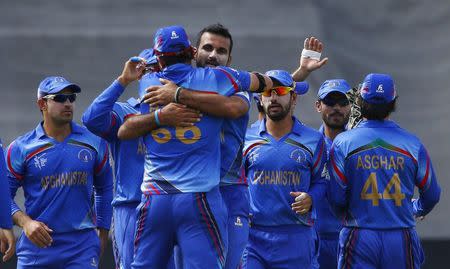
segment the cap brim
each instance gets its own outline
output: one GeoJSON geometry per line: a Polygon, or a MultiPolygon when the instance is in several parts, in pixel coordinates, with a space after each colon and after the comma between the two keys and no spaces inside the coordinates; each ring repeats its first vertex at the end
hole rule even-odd
{"type": "Polygon", "coordinates": [[[309,83],[305,81],[301,81],[303,82],[296,82],[295,88],[294,90],[296,94],[302,95],[307,93],[309,89],[309,83]]]}
{"type": "Polygon", "coordinates": [[[73,83],[68,83],[70,84],[65,84],[55,89],[51,92],[48,93],[50,94],[54,94],[59,92],[67,88],[71,89],[74,93],[79,93],[81,92],[81,88],[77,85],[73,83]]]}

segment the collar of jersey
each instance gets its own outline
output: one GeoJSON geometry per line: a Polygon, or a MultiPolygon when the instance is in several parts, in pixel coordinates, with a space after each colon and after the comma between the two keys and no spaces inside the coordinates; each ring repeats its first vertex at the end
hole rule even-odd
{"type": "Polygon", "coordinates": [[[394,121],[388,120],[381,121],[375,120],[364,120],[358,124],[357,128],[397,128],[399,127],[394,121]]]}
{"type": "MultiPolygon", "coordinates": [[[[42,126],[43,122],[43,121],[39,123],[35,130],[36,134],[36,136],[40,139],[46,137],[46,134],[42,126]]],[[[82,128],[72,121],[71,123],[72,129],[72,133],[82,134],[82,128]]]]}
{"type": "MultiPolygon", "coordinates": [[[[303,123],[302,123],[294,116],[292,116],[293,121],[294,123],[291,133],[295,133],[295,134],[300,136],[303,127],[303,123]]],[[[262,135],[262,133],[268,132],[266,130],[266,119],[264,118],[261,122],[259,126],[259,134],[262,135]]]]}

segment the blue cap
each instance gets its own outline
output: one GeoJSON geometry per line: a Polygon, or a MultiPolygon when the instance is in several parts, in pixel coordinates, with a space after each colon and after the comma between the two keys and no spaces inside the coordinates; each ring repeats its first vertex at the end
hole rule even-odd
{"type": "Polygon", "coordinates": [[[71,88],[74,93],[78,93],[81,92],[81,88],[77,85],[73,83],[70,82],[64,78],[59,76],[50,76],[41,81],[38,88],[38,95],[37,93],[38,98],[40,98],[46,95],[51,94],[55,94],[61,91],[66,88],[71,88]]]}
{"type": "Polygon", "coordinates": [[[151,48],[147,48],[149,49],[144,49],[143,52],[142,50],[138,56],[145,59],[147,64],[157,64],[157,59],[155,55],[154,50],[151,48]]]}
{"type": "Polygon", "coordinates": [[[294,87],[294,89],[295,93],[301,95],[307,93],[309,88],[309,84],[305,81],[301,82],[294,82],[291,75],[287,71],[283,70],[271,70],[264,73],[268,76],[275,79],[284,86],[290,87],[294,87]]]}
{"type": "Polygon", "coordinates": [[[373,104],[383,104],[388,103],[392,101],[396,98],[396,92],[393,79],[390,75],[384,74],[379,74],[371,73],[366,76],[362,84],[360,92],[362,98],[367,102],[373,104]]]}
{"type": "Polygon", "coordinates": [[[180,52],[191,46],[190,42],[186,33],[183,27],[179,26],[168,26],[170,27],[165,27],[158,29],[154,37],[154,47],[155,53],[173,53],[180,52]]]}
{"type": "Polygon", "coordinates": [[[338,92],[344,94],[346,94],[351,88],[347,82],[343,79],[330,79],[332,80],[327,80],[323,82],[318,91],[318,98],[320,99],[324,99],[329,93],[334,92],[338,92]]]}

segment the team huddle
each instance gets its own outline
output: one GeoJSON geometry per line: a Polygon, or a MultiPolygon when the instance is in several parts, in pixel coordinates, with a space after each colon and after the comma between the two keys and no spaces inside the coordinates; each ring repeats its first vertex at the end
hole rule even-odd
{"type": "Polygon", "coordinates": [[[439,201],[440,189],[428,153],[418,138],[389,119],[398,98],[392,77],[386,74],[369,73],[358,87],[353,88],[343,79],[327,79],[318,90],[315,107],[324,122],[318,131],[307,126],[294,115],[296,104],[309,87],[305,80],[310,73],[321,68],[329,59],[321,59],[323,44],[313,36],[306,39],[298,67],[292,74],[284,70],[271,70],[263,73],[231,69],[233,40],[228,30],[219,23],[201,29],[194,48],[182,26],[162,27],[155,33],[153,46],[127,61],[120,76],[93,101],[82,116],[83,127],[73,121],[74,102],[82,90],[78,85],[58,76],[46,77],[38,86],[37,103],[44,119],[35,129],[15,139],[1,156],[0,165],[0,241],[4,261],[17,254],[17,268],[97,268],[111,229],[116,268],[186,269],[191,268],[261,269],[266,268],[420,268],[424,261],[424,254],[415,227],[416,218],[423,219],[439,201]],[[118,101],[128,85],[138,80],[139,99],[130,98],[126,103],[118,101]],[[19,187],[23,189],[25,198],[24,211],[13,201],[19,187]],[[257,122],[249,124],[249,111],[253,102],[259,111],[257,122]],[[24,230],[17,242],[12,232],[13,223],[24,230]],[[416,186],[420,195],[413,199],[416,186]]]}

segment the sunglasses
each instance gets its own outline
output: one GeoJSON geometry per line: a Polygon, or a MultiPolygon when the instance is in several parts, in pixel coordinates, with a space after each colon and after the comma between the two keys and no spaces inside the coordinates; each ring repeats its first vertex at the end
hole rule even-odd
{"type": "Polygon", "coordinates": [[[340,98],[336,99],[332,98],[326,98],[319,100],[326,105],[332,107],[336,105],[337,104],[342,107],[345,106],[349,105],[349,100],[346,98],[340,98]]]}
{"type": "Polygon", "coordinates": [[[269,97],[271,96],[273,90],[274,91],[275,91],[278,96],[283,96],[287,94],[294,89],[292,88],[294,87],[281,86],[279,87],[275,87],[270,89],[262,92],[262,96],[269,97]]]}
{"type": "Polygon", "coordinates": [[[50,99],[56,102],[61,103],[65,103],[68,99],[70,103],[73,103],[76,99],[77,95],[74,93],[70,94],[53,94],[47,95],[41,98],[48,99],[50,99]]]}

